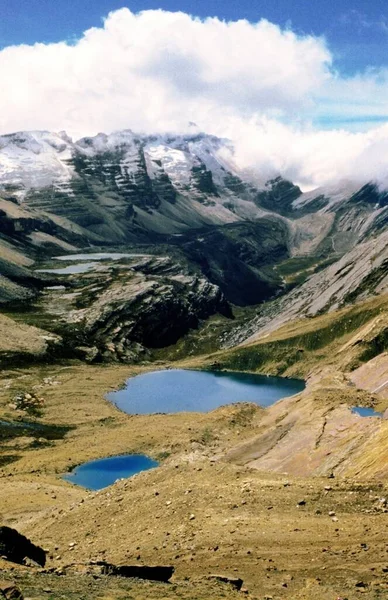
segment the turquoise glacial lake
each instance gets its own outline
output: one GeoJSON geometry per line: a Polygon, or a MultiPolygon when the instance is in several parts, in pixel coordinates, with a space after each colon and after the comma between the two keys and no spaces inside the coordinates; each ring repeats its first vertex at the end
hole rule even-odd
{"type": "Polygon", "coordinates": [[[154,460],[144,455],[133,454],[131,455],[120,455],[87,462],[77,467],[69,473],[63,476],[65,480],[91,490],[98,490],[110,486],[118,480],[124,478],[128,478],[140,472],[157,467],[158,463],[154,460]]]}
{"type": "MultiPolygon", "coordinates": [[[[207,412],[223,405],[239,402],[253,402],[263,407],[267,407],[282,399],[301,392],[306,386],[302,380],[229,372],[213,372],[173,369],[146,373],[128,379],[123,389],[108,394],[107,398],[124,412],[131,414],[174,413],[185,411],[192,412],[207,412]]],[[[99,490],[112,484],[119,479],[130,477],[139,472],[157,467],[159,463],[144,455],[121,455],[84,463],[63,477],[68,481],[92,490],[99,490]]]]}
{"type": "Polygon", "coordinates": [[[128,379],[123,389],[107,394],[106,398],[127,414],[141,414],[191,412],[207,412],[215,409],[223,405],[241,402],[253,402],[263,407],[267,407],[282,399],[301,392],[305,387],[304,381],[300,380],[230,372],[216,372],[173,369],[150,372],[128,379]]]}

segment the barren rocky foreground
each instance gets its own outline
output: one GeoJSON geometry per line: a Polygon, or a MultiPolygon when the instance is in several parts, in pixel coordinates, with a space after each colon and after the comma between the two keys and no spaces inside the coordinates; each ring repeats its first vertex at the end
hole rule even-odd
{"type": "MultiPolygon", "coordinates": [[[[10,401],[21,389],[44,400],[37,422],[65,428],[60,436],[34,437],[25,432],[2,440],[3,465],[0,491],[3,523],[16,528],[47,550],[48,561],[44,569],[2,563],[3,578],[17,582],[29,598],[206,598],[239,597],[284,599],[385,598],[388,588],[387,516],[388,420],[360,417],[350,411],[352,405],[374,406],[382,411],[388,406],[384,388],[377,394],[368,389],[369,377],[364,375],[375,359],[348,374],[342,369],[367,341],[365,325],[356,332],[347,333],[322,352],[318,366],[313,354],[297,369],[310,371],[306,391],[266,409],[245,403],[223,407],[210,413],[126,416],[104,400],[104,393],[131,375],[144,371],[144,367],[83,365],[79,363],[10,369],[1,374],[1,418],[6,420],[25,419],[25,412],[9,407],[10,401]],[[59,476],[72,466],[89,459],[128,452],[143,452],[161,461],[160,467],[94,493],[64,482],[59,476]],[[95,574],[99,560],[118,565],[171,565],[176,568],[171,584],[152,583],[95,574]],[[243,580],[243,591],[237,591],[231,584],[207,578],[214,574],[243,580]],[[337,349],[335,370],[332,357],[334,345],[337,349]]],[[[373,381],[373,390],[388,380],[388,358],[379,356],[379,375],[373,381]]],[[[214,354],[207,359],[194,359],[179,366],[198,367],[214,359],[214,354]]],[[[219,361],[231,356],[222,352],[215,356],[219,361]]],[[[323,318],[317,317],[315,336],[323,318]]],[[[267,339],[264,345],[276,342],[267,339]]]]}

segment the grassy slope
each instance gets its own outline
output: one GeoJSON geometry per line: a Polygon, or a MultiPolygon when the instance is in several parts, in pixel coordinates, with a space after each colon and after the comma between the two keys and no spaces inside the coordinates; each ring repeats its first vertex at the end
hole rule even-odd
{"type": "Polygon", "coordinates": [[[209,366],[215,363],[218,368],[241,371],[247,371],[295,377],[306,377],[317,368],[328,366],[344,371],[349,371],[384,351],[386,344],[386,333],[388,326],[388,295],[376,297],[368,301],[317,317],[295,321],[264,337],[256,342],[240,346],[204,357],[193,359],[194,364],[209,366]]]}
{"type": "Polygon", "coordinates": [[[37,328],[22,323],[18,323],[12,319],[4,315],[0,314],[0,356],[16,354],[30,355],[31,358],[38,355],[43,355],[47,348],[47,337],[53,338],[52,334],[37,328]]]}

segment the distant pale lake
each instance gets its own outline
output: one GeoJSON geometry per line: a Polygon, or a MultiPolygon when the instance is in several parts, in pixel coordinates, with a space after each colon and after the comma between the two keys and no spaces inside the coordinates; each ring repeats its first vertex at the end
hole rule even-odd
{"type": "Polygon", "coordinates": [[[90,260],[94,261],[113,260],[118,260],[126,258],[148,257],[152,255],[140,253],[89,253],[91,254],[83,253],[78,254],[64,255],[54,257],[55,260],[68,261],[86,261],[90,260]]]}
{"type": "Polygon", "coordinates": [[[43,273],[65,275],[86,273],[86,272],[90,271],[95,268],[95,263],[92,262],[88,263],[83,263],[71,265],[65,267],[48,269],[40,269],[35,272],[43,273]]]}
{"type": "Polygon", "coordinates": [[[118,261],[127,258],[134,258],[132,259],[150,257],[151,255],[147,254],[125,253],[80,253],[78,254],[64,255],[53,257],[53,260],[65,262],[75,262],[78,264],[71,264],[64,267],[41,269],[36,270],[35,272],[62,275],[68,275],[85,273],[95,269],[100,261],[118,261]]]}
{"type": "Polygon", "coordinates": [[[180,412],[207,412],[224,405],[239,402],[253,402],[263,407],[267,407],[282,399],[301,392],[305,387],[304,381],[300,380],[230,372],[211,372],[173,369],[146,373],[128,379],[123,389],[109,393],[106,397],[120,409],[129,414],[173,413],[180,412]]]}

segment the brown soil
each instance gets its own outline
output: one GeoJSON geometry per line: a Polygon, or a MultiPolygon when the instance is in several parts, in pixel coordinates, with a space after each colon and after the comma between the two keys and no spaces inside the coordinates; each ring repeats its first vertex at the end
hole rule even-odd
{"type": "MultiPolygon", "coordinates": [[[[30,598],[77,598],[205,598],[238,597],[230,585],[210,583],[206,578],[213,572],[242,577],[252,598],[309,599],[358,598],[361,592],[366,599],[383,598],[388,589],[387,518],[386,454],[386,422],[352,416],[348,406],[354,402],[368,400],[368,393],[349,387],[344,376],[335,374],[312,381],[308,392],[266,410],[245,404],[224,407],[208,414],[185,413],[172,415],[130,416],[117,411],[102,395],[141,369],[121,366],[95,367],[76,364],[68,366],[42,367],[3,373],[0,395],[0,418],[27,417],[7,406],[15,392],[32,390],[45,399],[39,422],[73,427],[63,439],[37,444],[25,437],[8,440],[2,451],[19,458],[3,466],[0,489],[0,503],[3,523],[17,528],[49,551],[48,567],[68,573],[60,577],[42,573],[32,579],[31,572],[22,568],[20,583],[30,598]],[[59,475],[74,465],[89,459],[126,452],[143,452],[161,460],[162,466],[94,494],[63,481],[59,475]],[[90,560],[102,559],[119,564],[171,564],[175,566],[174,585],[149,584],[103,577],[99,581],[74,573],[90,560]],[[279,443],[264,436],[283,424],[288,430],[279,443]],[[321,426],[326,414],[333,417],[332,425],[321,426]],[[334,469],[335,479],[327,478],[334,469]],[[338,418],[342,426],[333,427],[338,418]]],[[[14,576],[9,563],[3,563],[8,577],[14,576]]]]}

